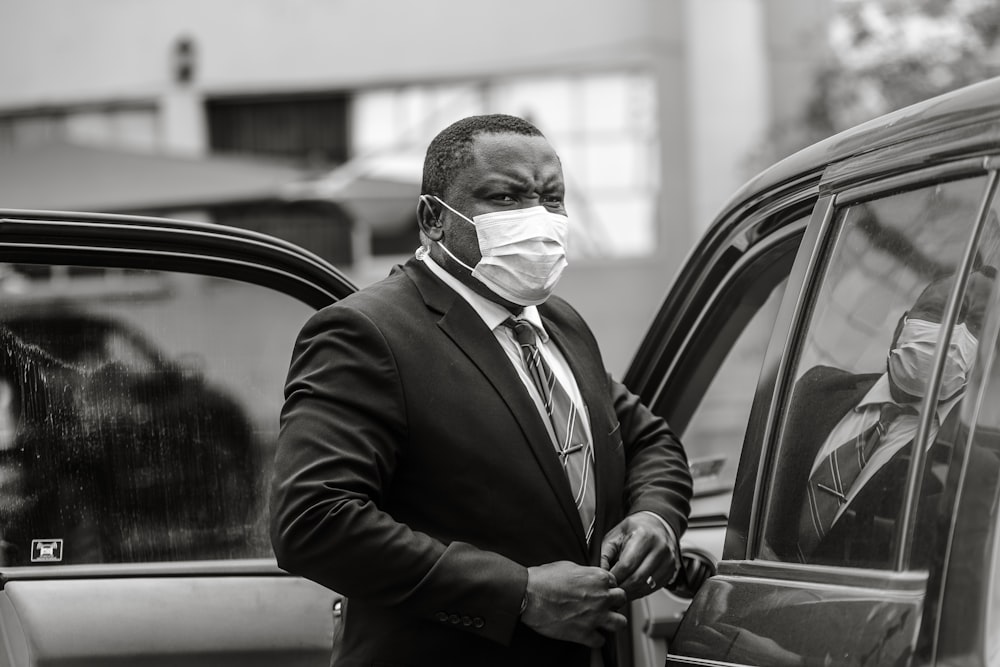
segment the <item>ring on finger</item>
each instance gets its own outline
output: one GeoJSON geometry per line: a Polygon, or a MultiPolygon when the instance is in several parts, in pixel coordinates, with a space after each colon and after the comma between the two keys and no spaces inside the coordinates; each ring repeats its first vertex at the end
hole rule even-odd
{"type": "Polygon", "coordinates": [[[652,577],[653,576],[648,576],[646,580],[646,584],[652,589],[656,589],[657,585],[655,581],[652,577]]]}

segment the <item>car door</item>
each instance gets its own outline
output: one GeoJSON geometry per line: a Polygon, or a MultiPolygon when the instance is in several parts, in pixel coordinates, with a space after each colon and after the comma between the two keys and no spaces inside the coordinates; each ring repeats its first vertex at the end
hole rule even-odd
{"type": "Polygon", "coordinates": [[[0,592],[0,665],[182,664],[187,665],[329,665],[339,596],[315,584],[283,573],[274,563],[267,531],[267,485],[289,352],[298,329],[313,311],[355,290],[352,284],[329,264],[289,244],[249,232],[204,225],[125,216],[71,215],[0,211],[0,572],[4,586],[0,592]]]}
{"type": "MultiPolygon", "coordinates": [[[[649,603],[633,632],[655,638],[656,631],[666,629],[671,664],[825,665],[899,664],[934,653],[937,606],[960,479],[956,451],[967,408],[959,395],[944,395],[946,349],[977,326],[969,304],[984,277],[986,303],[992,299],[997,253],[995,161],[951,155],[929,168],[926,154],[910,157],[898,146],[827,167],[818,186],[803,188],[802,203],[813,208],[807,224],[780,225],[757,212],[735,211],[736,220],[722,227],[757,229],[757,240],[738,239],[687,271],[714,285],[715,294],[752,292],[757,281],[765,291],[774,282],[757,277],[771,271],[787,275],[765,351],[754,359],[755,385],[742,384],[744,400],[753,402],[729,443],[741,450],[718,573],[703,584],[678,625],[649,603]],[[819,548],[802,537],[808,510],[801,492],[846,423],[849,405],[862,405],[886,380],[887,361],[922,292],[939,279],[949,281],[940,304],[941,325],[934,372],[908,385],[919,397],[897,449],[867,471],[869,477],[844,495],[841,512],[819,548]],[[776,261],[766,253],[771,235],[779,242],[783,233],[798,239],[793,262],[776,261]],[[740,259],[725,265],[725,251],[740,259]],[[764,252],[758,260],[751,249],[757,246],[764,252]]],[[[661,345],[658,366],[653,355],[636,357],[650,372],[632,376],[649,401],[679,430],[692,458],[705,449],[704,434],[689,430],[690,415],[712,396],[700,388],[715,377],[716,349],[731,350],[730,312],[739,328],[739,311],[716,297],[674,308],[673,317],[688,329],[692,344],[661,345]]],[[[700,529],[696,515],[689,538],[700,529]]]]}
{"type": "Polygon", "coordinates": [[[712,574],[723,550],[727,526],[746,519],[732,516],[729,508],[740,514],[743,506],[732,501],[755,388],[774,374],[774,368],[764,366],[765,354],[785,290],[801,281],[801,272],[793,273],[795,257],[818,197],[819,172],[804,172],[743,200],[738,200],[695,248],[655,319],[623,380],[680,435],[689,456],[695,483],[689,527],[680,544],[687,567],[678,587],[660,590],[631,604],[631,642],[623,665],[662,666],[698,581],[712,574]]]}

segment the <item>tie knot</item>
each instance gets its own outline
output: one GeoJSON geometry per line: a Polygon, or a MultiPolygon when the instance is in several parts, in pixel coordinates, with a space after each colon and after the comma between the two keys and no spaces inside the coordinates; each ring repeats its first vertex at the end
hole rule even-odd
{"type": "Polygon", "coordinates": [[[536,335],[532,326],[528,321],[509,318],[503,322],[503,325],[511,329],[514,333],[517,342],[521,345],[536,345],[536,335]]]}
{"type": "Polygon", "coordinates": [[[914,414],[914,410],[910,407],[906,407],[890,402],[882,403],[880,410],[879,423],[887,426],[901,415],[906,414],[914,414]]]}

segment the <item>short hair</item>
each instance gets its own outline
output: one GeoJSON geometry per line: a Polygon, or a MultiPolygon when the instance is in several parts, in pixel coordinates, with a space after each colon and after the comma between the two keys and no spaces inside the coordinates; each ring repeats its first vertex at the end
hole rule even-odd
{"type": "Polygon", "coordinates": [[[470,163],[472,157],[471,147],[479,134],[512,134],[524,136],[544,136],[533,124],[519,117],[502,114],[490,114],[467,117],[455,122],[444,129],[430,142],[424,159],[421,194],[442,195],[459,170],[470,163]]]}

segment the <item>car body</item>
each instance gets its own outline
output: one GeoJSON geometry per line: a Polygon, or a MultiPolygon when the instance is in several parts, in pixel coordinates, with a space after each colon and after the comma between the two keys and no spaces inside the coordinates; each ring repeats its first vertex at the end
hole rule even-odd
{"type": "MultiPolygon", "coordinates": [[[[1000,167],[1000,79],[894,113],[814,146],[767,170],[739,191],[688,257],[623,380],[681,435],[692,461],[696,490],[690,527],[682,539],[685,569],[678,585],[632,603],[629,640],[620,646],[621,665],[985,665],[997,662],[1000,615],[997,592],[1000,411],[995,399],[1000,308],[990,268],[1000,264],[997,193],[1000,167]],[[778,492],[797,484],[791,464],[828,406],[802,407],[804,381],[815,372],[873,378],[883,373],[897,326],[926,285],[943,275],[950,279],[930,371],[916,403],[916,435],[875,514],[852,508],[870,532],[823,562],[789,558],[782,538],[801,511],[778,492]],[[952,337],[974,329],[976,345],[960,396],[938,396],[952,337]],[[863,546],[878,554],[859,558],[863,546]]],[[[328,664],[339,625],[340,595],[277,569],[267,540],[265,498],[283,382],[294,336],[312,312],[356,290],[342,272],[305,250],[270,237],[223,226],[142,217],[4,210],[0,212],[0,323],[31,314],[34,337],[0,326],[1,376],[0,409],[0,513],[30,547],[28,562],[4,559],[4,533],[0,533],[2,665],[115,664],[328,664]],[[124,360],[145,360],[121,375],[122,360],[46,351],[43,313],[70,305],[77,332],[99,321],[132,341],[124,360]],[[73,482],[37,491],[22,452],[46,452],[40,459],[73,482]],[[61,520],[18,525],[12,517],[47,503],[61,520]],[[232,432],[246,445],[247,477],[231,474],[232,432]],[[145,512],[163,502],[183,521],[145,512]],[[115,508],[113,530],[94,517],[115,508]],[[175,459],[187,473],[172,476],[162,471],[175,459]]]]}
{"type": "MultiPolygon", "coordinates": [[[[765,171],[737,193],[690,255],[624,380],[680,432],[691,457],[729,453],[725,533],[716,573],[705,581],[686,610],[668,591],[639,602],[648,620],[634,645],[661,658],[669,641],[669,665],[988,665],[998,660],[997,549],[997,409],[994,382],[999,301],[995,289],[1000,131],[1000,80],[992,80],[892,113],[814,145],[765,171]],[[803,511],[784,490],[805,485],[805,476],[796,465],[814,441],[832,432],[809,434],[828,422],[836,396],[832,384],[818,385],[819,401],[805,402],[806,390],[818,375],[847,374],[859,384],[885,372],[894,336],[925,286],[942,277],[949,281],[939,338],[921,388],[915,442],[904,448],[890,482],[875,490],[882,505],[866,524],[872,532],[834,556],[791,557],[787,545],[789,526],[803,511]],[[952,343],[967,329],[975,329],[978,341],[962,396],[948,402],[940,389],[952,343]],[[878,555],[861,556],[864,547],[878,547],[878,555]]],[[[706,525],[697,498],[688,540],[719,529],[706,525]]]]}

